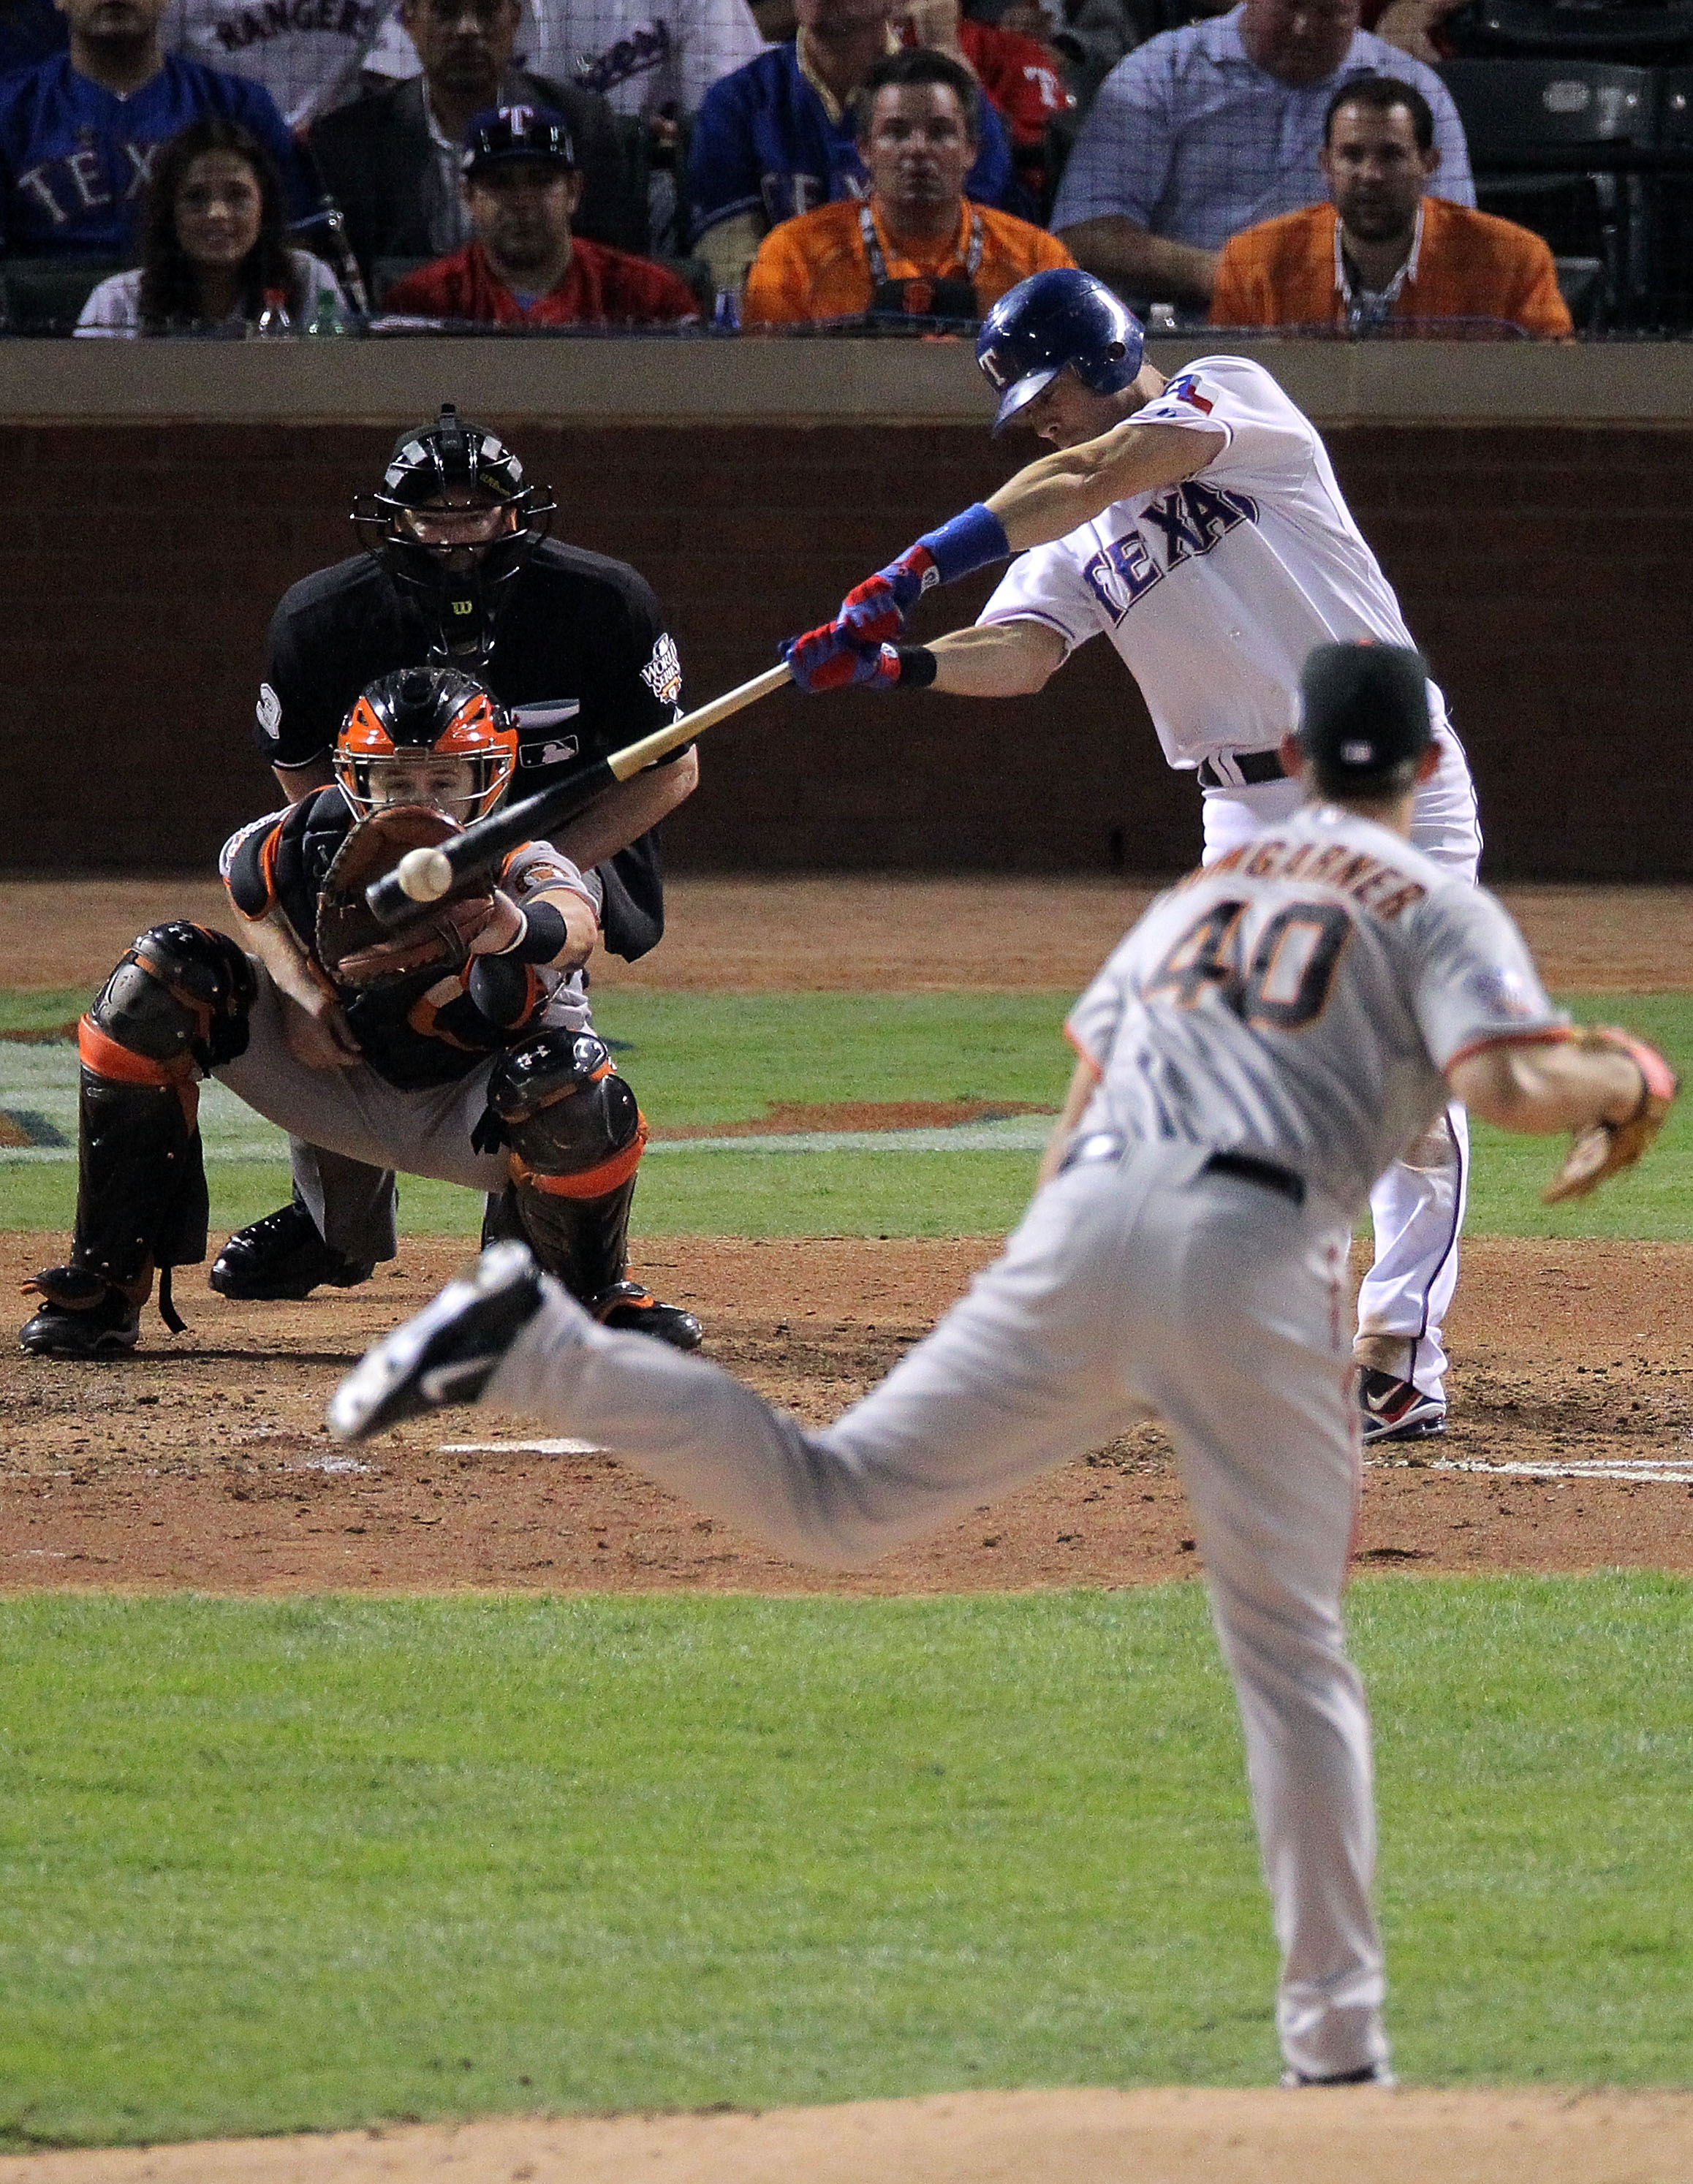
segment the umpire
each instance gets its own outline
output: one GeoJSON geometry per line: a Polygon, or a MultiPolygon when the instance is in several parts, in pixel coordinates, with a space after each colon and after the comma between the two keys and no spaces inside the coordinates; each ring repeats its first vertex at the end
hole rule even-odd
{"type": "MultiPolygon", "coordinates": [[[[352,515],[365,550],[294,584],[273,616],[255,738],[291,805],[332,783],[331,757],[342,722],[367,683],[394,670],[433,663],[475,674],[511,714],[519,738],[513,799],[544,788],[573,758],[612,750],[680,716],[680,660],[651,588],[630,566],[548,538],[556,503],[549,489],[526,482],[519,460],[497,436],[467,422],[448,404],[437,421],[401,435],[377,490],[355,497],[352,515]]],[[[353,1287],[396,1252],[394,1176],[292,1139],[292,1201],[233,1235],[210,1269],[210,1287],[232,1298],[301,1299],[321,1284],[353,1287]]],[[[599,883],[602,945],[632,962],[654,947],[664,930],[660,822],[696,786],[697,760],[692,746],[607,793],[554,838],[554,846],[599,883]]]]}

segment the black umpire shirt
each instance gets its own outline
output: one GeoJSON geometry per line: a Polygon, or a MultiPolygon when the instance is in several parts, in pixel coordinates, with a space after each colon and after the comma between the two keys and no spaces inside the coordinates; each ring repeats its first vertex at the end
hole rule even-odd
{"type": "MultiPolygon", "coordinates": [[[[503,590],[493,652],[477,675],[512,715],[519,737],[518,761],[508,796],[514,801],[548,786],[571,759],[613,751],[679,716],[682,676],[678,657],[650,587],[629,565],[548,538],[542,542],[503,590]]],[[[345,717],[365,685],[381,675],[426,660],[434,632],[428,617],[370,555],[360,554],[296,582],[285,594],[272,621],[254,738],[265,761],[292,767],[331,754],[345,717]]],[[[663,932],[661,832],[654,828],[599,868],[605,892],[601,925],[607,950],[633,961],[656,944],[663,932]]]]}

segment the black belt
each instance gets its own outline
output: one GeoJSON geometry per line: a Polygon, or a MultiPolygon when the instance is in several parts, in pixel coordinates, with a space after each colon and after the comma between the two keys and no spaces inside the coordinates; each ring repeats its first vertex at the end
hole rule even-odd
{"type": "MultiPolygon", "coordinates": [[[[1200,1173],[1231,1175],[1273,1190],[1302,1208],[1306,1196],[1306,1185],[1301,1176],[1277,1164],[1251,1155],[1222,1150],[1212,1153],[1203,1164],[1200,1173]]],[[[1117,1132],[1092,1132],[1073,1141],[1057,1171],[1061,1174],[1079,1165],[1120,1160],[1128,1150],[1128,1141],[1117,1132]]]]}
{"type": "Polygon", "coordinates": [[[1218,772],[1211,759],[1201,763],[1196,772],[1201,788],[1217,789],[1244,785],[1260,785],[1287,777],[1277,749],[1230,754],[1241,777],[1239,784],[1229,780],[1218,772]]]}
{"type": "Polygon", "coordinates": [[[1297,1206],[1303,1206],[1307,1192],[1304,1179],[1293,1172],[1271,1162],[1250,1155],[1220,1150],[1211,1155],[1205,1163],[1201,1173],[1229,1174],[1259,1184],[1286,1197],[1297,1206]]]}

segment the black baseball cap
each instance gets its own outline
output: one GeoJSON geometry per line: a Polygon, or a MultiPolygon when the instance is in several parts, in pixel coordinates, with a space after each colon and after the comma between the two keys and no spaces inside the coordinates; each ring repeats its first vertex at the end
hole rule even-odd
{"type": "Polygon", "coordinates": [[[1301,750],[1331,788],[1355,780],[1361,787],[1386,783],[1409,772],[1434,738],[1428,706],[1427,661],[1417,649],[1362,642],[1319,644],[1308,655],[1300,677],[1300,721],[1296,737],[1301,750]]]}
{"type": "Polygon", "coordinates": [[[467,126],[461,170],[467,177],[493,165],[521,161],[538,161],[574,170],[577,164],[571,138],[564,117],[554,109],[540,106],[518,105],[482,109],[467,126]]]}

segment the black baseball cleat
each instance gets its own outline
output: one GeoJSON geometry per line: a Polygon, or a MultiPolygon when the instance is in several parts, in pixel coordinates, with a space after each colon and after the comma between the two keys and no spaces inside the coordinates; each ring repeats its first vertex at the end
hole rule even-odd
{"type": "Polygon", "coordinates": [[[684,1309],[662,1302],[638,1283],[626,1279],[612,1287],[587,1307],[599,1323],[611,1330],[641,1333],[669,1344],[681,1351],[690,1351],[700,1347],[704,1331],[699,1319],[684,1309]]]}
{"type": "Polygon", "coordinates": [[[334,1392],[326,1413],[331,1431],[342,1440],[356,1440],[436,1409],[475,1402],[512,1342],[532,1318],[543,1300],[540,1274],[526,1245],[505,1241],[487,1250],[468,1276],[452,1282],[424,1310],[374,1346],[334,1392]]]}
{"type": "Polygon", "coordinates": [[[1311,2076],[1289,2068],[1283,2072],[1279,2081],[1280,2088],[1285,2090],[1312,2088],[1373,2086],[1386,2088],[1396,2087],[1398,2081],[1388,2065],[1382,2064],[1365,2067],[1355,2071],[1328,2076],[1311,2076]]]}
{"type": "Polygon", "coordinates": [[[209,1270],[209,1286],[221,1295],[235,1300],[301,1301],[321,1284],[348,1289],[370,1279],[375,1263],[352,1261],[325,1243],[306,1207],[296,1201],[232,1234],[209,1270]]]}
{"type": "Polygon", "coordinates": [[[1364,1445],[1367,1446],[1387,1441],[1408,1441],[1440,1435],[1446,1431],[1446,1407],[1443,1400],[1420,1391],[1412,1382],[1399,1379],[1389,1373],[1367,1367],[1360,1368],[1359,1393],[1364,1445]]]}
{"type": "Polygon", "coordinates": [[[46,1270],[25,1285],[25,1292],[42,1295],[46,1301],[19,1330],[19,1345],[26,1354],[54,1358],[97,1361],[112,1359],[132,1352],[139,1340],[141,1305],[116,1285],[86,1270],[68,1266],[46,1270]]]}

